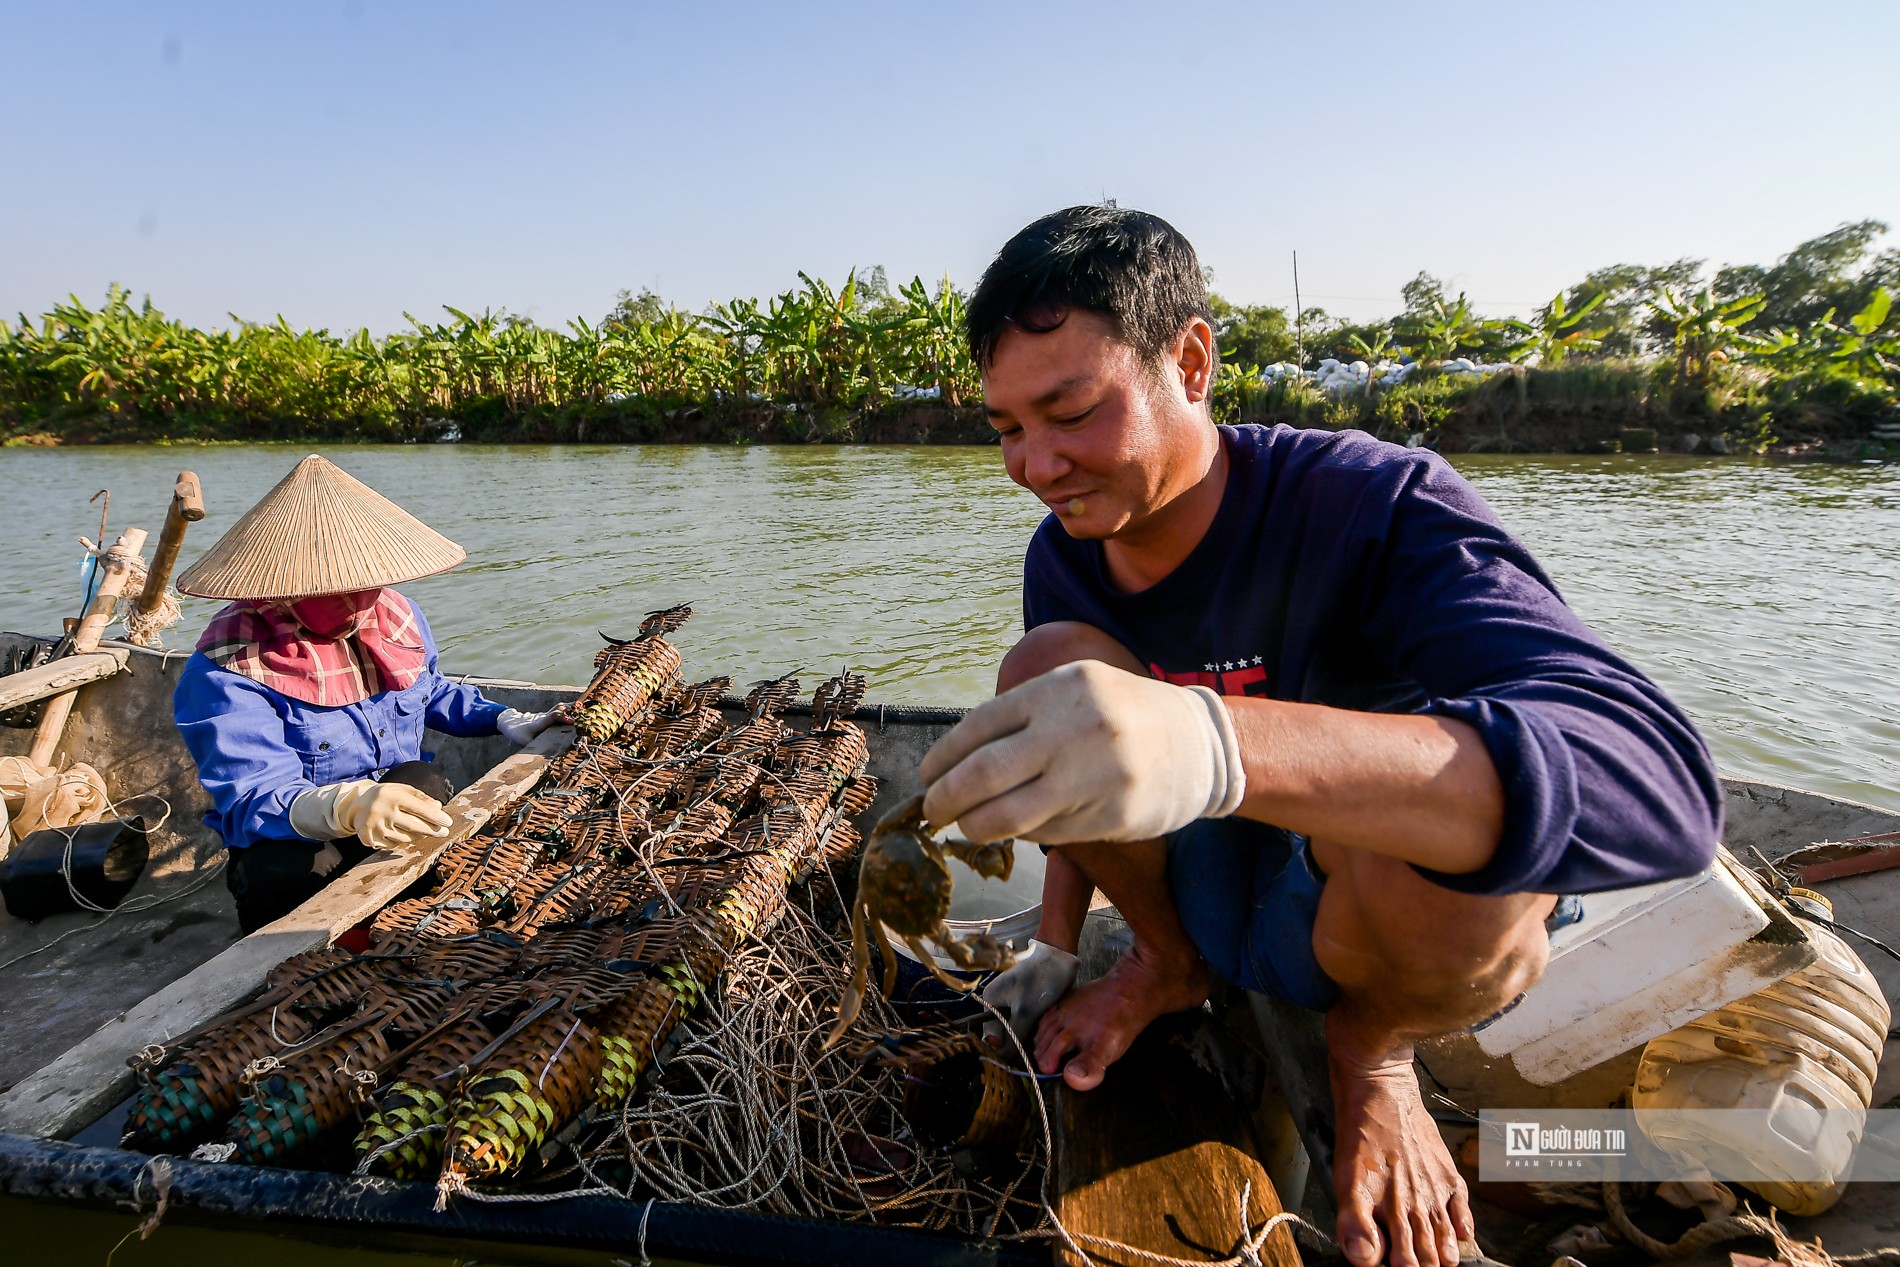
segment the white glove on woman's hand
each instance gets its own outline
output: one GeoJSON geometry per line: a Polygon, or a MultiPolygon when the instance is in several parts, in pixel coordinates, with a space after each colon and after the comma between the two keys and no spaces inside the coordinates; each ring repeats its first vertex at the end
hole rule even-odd
{"type": "Polygon", "coordinates": [[[414,787],[371,780],[359,780],[315,788],[301,794],[290,804],[289,819],[293,830],[306,839],[325,840],[354,836],[371,849],[388,849],[410,844],[418,838],[438,838],[447,834],[451,823],[440,802],[414,787]]]}
{"type": "Polygon", "coordinates": [[[1232,720],[1222,699],[1207,687],[1179,687],[1091,660],[1061,666],[975,708],[927,753],[918,770],[928,789],[923,810],[931,823],[956,823],[970,841],[985,842],[1013,836],[1049,844],[1152,839],[1201,818],[1230,816],[1242,802],[1246,781],[1232,720]]]}
{"type": "MultiPolygon", "coordinates": [[[[1026,1046],[1032,1043],[1040,1017],[1074,986],[1080,963],[1076,955],[1037,940],[1033,940],[1011,967],[997,975],[982,991],[983,998],[1007,1017],[1009,1026],[1026,1046]]],[[[993,1017],[985,1022],[985,1034],[1001,1039],[1000,1027],[993,1017]]]]}
{"type": "Polygon", "coordinates": [[[547,729],[565,721],[559,709],[536,713],[525,713],[508,707],[497,718],[497,730],[500,735],[516,746],[524,745],[547,729]]]}

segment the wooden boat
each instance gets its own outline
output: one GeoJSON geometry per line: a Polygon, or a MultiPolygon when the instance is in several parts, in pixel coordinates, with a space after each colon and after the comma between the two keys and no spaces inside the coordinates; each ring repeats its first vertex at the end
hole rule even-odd
{"type": "MultiPolygon", "coordinates": [[[[0,966],[7,968],[7,1006],[0,1020],[0,1194],[98,1209],[151,1209],[154,1159],[115,1147],[133,1079],[125,1061],[148,1043],[170,1040],[256,994],[268,969],[356,924],[415,878],[415,863],[378,856],[275,925],[243,938],[217,865],[222,847],[200,818],[207,805],[171,719],[170,699],[184,656],[120,647],[127,666],[83,689],[61,746],[61,760],[86,760],[107,774],[115,798],[163,797],[170,814],[152,836],[152,863],[124,909],[111,917],[61,915],[32,926],[0,914],[0,966]]],[[[1242,1006],[1146,1035],[1099,1093],[1058,1096],[1056,1175],[1064,1221],[1130,1242],[1160,1236],[1182,1256],[1235,1235],[1235,1194],[1256,1183],[1255,1218],[1276,1210],[1267,1177],[1325,1227],[1331,1215],[1323,1164],[1303,1183],[1297,1153],[1324,1159],[1329,1105],[1312,1016],[1257,1030],[1242,1006]]],[[[1047,1242],[1017,1242],[598,1197],[539,1204],[457,1204],[437,1214],[432,1186],[390,1180],[171,1160],[165,1219],[256,1229],[366,1247],[429,1248],[494,1261],[648,1256],[712,1263],[995,1264],[1050,1261],[1047,1242]]],[[[1728,779],[1730,847],[1778,858],[1808,843],[1900,831],[1900,814],[1791,789],[1728,779]]],[[[556,733],[517,753],[499,738],[467,740],[431,735],[438,763],[462,792],[449,807],[459,831],[473,830],[498,806],[531,785],[557,746],[556,733]]],[[[866,820],[916,790],[915,764],[960,712],[869,704],[855,718],[875,734],[872,771],[884,785],[866,820]]],[[[1824,881],[1842,922],[1900,944],[1900,869],[1824,881]]],[[[1837,1255],[1892,1239],[1874,1226],[1886,1200],[1861,1184],[1832,1214],[1789,1224],[1799,1234],[1820,1234],[1837,1255]]],[[[574,695],[574,688],[481,680],[484,693],[520,709],[537,710],[574,695]]],[[[1111,910],[1092,920],[1084,960],[1112,960],[1118,924],[1111,910]]],[[[1900,964],[1869,957],[1891,1000],[1900,996],[1900,964]]],[[[1875,1104],[1900,1092],[1900,1062],[1888,1059],[1875,1104]]],[[[27,731],[0,730],[0,755],[25,751],[27,731]]],[[[1291,1241],[1276,1233],[1267,1258],[1295,1261],[1291,1241]]],[[[27,639],[0,633],[0,656],[27,639]]]]}

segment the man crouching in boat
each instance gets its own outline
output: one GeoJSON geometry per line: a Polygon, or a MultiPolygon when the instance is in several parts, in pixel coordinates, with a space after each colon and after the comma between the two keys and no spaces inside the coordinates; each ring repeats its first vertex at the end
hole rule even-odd
{"type": "Polygon", "coordinates": [[[1693,874],[1711,863],[1720,832],[1720,787],[1704,745],[1680,710],[1582,623],[1475,491],[1437,455],[1378,442],[1363,433],[1213,425],[1208,402],[1219,364],[1202,272],[1189,242],[1153,215],[1083,206],[1039,219],[1005,245],[968,304],[968,335],[1009,476],[1049,506],[1024,564],[1025,635],[1000,666],[998,697],[976,709],[926,756],[927,816],[981,842],[1011,835],[1051,845],[1037,946],[988,990],[1027,1034],[1042,1069],[1089,1089],[1156,1015],[1200,1005],[1213,975],[1325,1013],[1337,1123],[1338,1239],[1353,1263],[1451,1264],[1474,1231],[1464,1186],[1421,1100],[1412,1065],[1413,1041],[1479,1024],[1512,1004],[1544,971],[1549,929],[1578,918],[1576,895],[1693,874]],[[1079,933],[1093,887],[1115,903],[1133,933],[1133,947],[1105,978],[1071,991],[1079,933]]]}
{"type": "Polygon", "coordinates": [[[211,619],[174,692],[174,715],[213,806],[205,818],[231,851],[226,875],[245,934],[279,919],[371,853],[445,835],[450,822],[442,807],[454,791],[421,750],[424,727],[467,738],[498,733],[521,744],[556,721],[554,713],[523,714],[487,700],[474,687],[450,682],[438,672],[436,645],[419,608],[388,586],[446,571],[467,557],[462,549],[318,455],[301,462],[177,581],[180,592],[234,601],[211,619]]]}

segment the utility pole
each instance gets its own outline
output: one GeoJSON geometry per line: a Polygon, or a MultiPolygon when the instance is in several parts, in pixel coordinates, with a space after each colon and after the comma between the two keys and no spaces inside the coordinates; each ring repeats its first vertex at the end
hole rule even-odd
{"type": "Polygon", "coordinates": [[[1304,367],[1303,342],[1303,307],[1301,303],[1297,257],[1297,249],[1292,252],[1296,308],[1296,361],[1302,370],[1304,367]]]}

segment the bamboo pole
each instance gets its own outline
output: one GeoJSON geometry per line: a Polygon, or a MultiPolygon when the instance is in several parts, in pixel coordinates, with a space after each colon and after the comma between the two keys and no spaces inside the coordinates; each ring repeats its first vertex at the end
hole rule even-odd
{"type": "Polygon", "coordinates": [[[158,609],[165,595],[184,538],[187,524],[204,519],[205,511],[199,479],[192,471],[182,471],[177,478],[163,528],[148,571],[145,585],[135,608],[140,616],[149,616],[158,609]]]}
{"type": "Polygon", "coordinates": [[[1303,333],[1303,309],[1301,301],[1297,257],[1297,250],[1292,252],[1293,268],[1293,278],[1295,293],[1296,325],[1296,363],[1300,369],[1304,370],[1303,333]]]}
{"type": "MultiPolygon", "coordinates": [[[[113,617],[118,599],[128,582],[131,560],[137,557],[148,536],[144,529],[127,528],[99,560],[104,573],[92,603],[74,635],[74,650],[80,654],[96,650],[113,617]]],[[[35,734],[29,757],[41,766],[50,766],[75,701],[75,693],[68,691],[49,700],[35,734]]]]}

